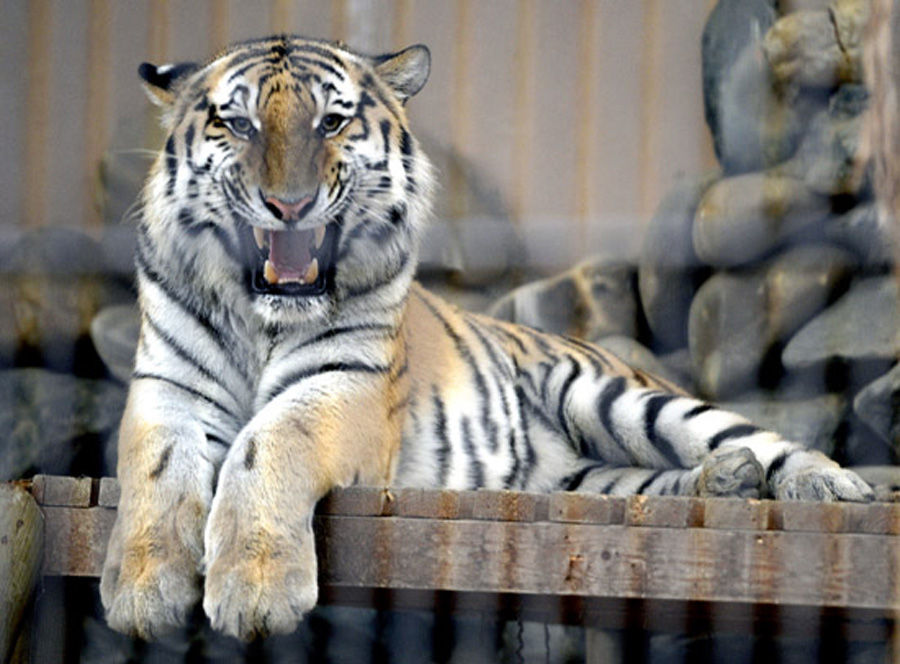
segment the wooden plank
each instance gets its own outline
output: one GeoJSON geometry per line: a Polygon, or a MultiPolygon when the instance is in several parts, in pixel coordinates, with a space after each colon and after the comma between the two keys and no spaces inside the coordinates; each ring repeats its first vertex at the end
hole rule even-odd
{"type": "MultiPolygon", "coordinates": [[[[388,490],[357,487],[335,492],[320,504],[316,520],[322,585],[335,591],[346,590],[477,593],[581,599],[602,598],[622,600],[857,609],[887,614],[900,608],[900,504],[842,505],[648,497],[615,498],[564,493],[547,495],[483,491],[388,490]]],[[[114,480],[89,481],[38,476],[33,484],[44,505],[47,550],[43,570],[49,575],[97,576],[101,569],[105,546],[115,515],[118,487],[114,480]],[[84,498],[85,481],[90,488],[87,507],[84,498]],[[67,494],[75,505],[60,505],[67,494]]]]}
{"type": "Polygon", "coordinates": [[[27,619],[32,593],[39,575],[43,535],[44,530],[40,511],[35,501],[23,487],[15,484],[0,484],[0,656],[3,662],[28,662],[27,619]]]}

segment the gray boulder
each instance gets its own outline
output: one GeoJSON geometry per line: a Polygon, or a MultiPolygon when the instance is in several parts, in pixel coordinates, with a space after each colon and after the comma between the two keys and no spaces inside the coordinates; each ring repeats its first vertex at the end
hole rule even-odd
{"type": "Polygon", "coordinates": [[[853,283],[847,293],[825,311],[813,319],[795,334],[783,351],[782,361],[788,369],[802,369],[823,363],[831,358],[842,358],[846,360],[895,360],[900,350],[900,313],[898,309],[898,296],[896,280],[891,276],[859,279],[853,283]]]}
{"type": "Polygon", "coordinates": [[[12,480],[36,472],[56,474],[102,472],[100,467],[72,467],[77,460],[88,458],[98,463],[104,456],[103,443],[116,429],[124,407],[125,391],[122,386],[110,381],[83,379],[38,369],[17,369],[0,372],[0,427],[5,433],[0,440],[0,480],[12,480]]]}
{"type": "Polygon", "coordinates": [[[723,179],[711,187],[704,195],[697,210],[693,230],[693,244],[698,257],[713,266],[722,267],[738,266],[759,258],[803,233],[812,237],[821,234],[820,223],[830,212],[829,200],[810,191],[804,183],[794,178],[757,173],[723,179]]]}
{"type": "Polygon", "coordinates": [[[529,326],[543,331],[572,336],[591,341],[616,334],[634,337],[637,332],[638,308],[634,267],[623,263],[612,263],[602,259],[586,261],[559,275],[527,284],[512,291],[489,307],[487,313],[494,317],[529,326]]]}
{"type": "Polygon", "coordinates": [[[828,240],[852,250],[860,260],[860,264],[863,269],[885,272],[895,258],[895,242],[890,226],[879,222],[876,203],[866,203],[855,207],[843,214],[830,217],[824,222],[824,234],[828,240]]]}
{"type": "Polygon", "coordinates": [[[760,169],[765,161],[760,132],[770,107],[771,85],[767,66],[761,55],[762,38],[776,21],[776,0],[719,0],[709,15],[702,36],[702,72],[705,119],[712,135],[716,154],[726,172],[734,173],[760,169]]]}
{"type": "Polygon", "coordinates": [[[124,383],[128,383],[134,364],[134,358],[140,331],[140,313],[136,304],[126,304],[104,308],[93,319],[90,326],[90,334],[95,348],[111,374],[124,383]]]}
{"type": "Polygon", "coordinates": [[[862,84],[845,84],[831,96],[828,109],[819,112],[810,120],[809,127],[794,157],[777,169],[778,173],[801,180],[814,192],[828,196],[845,195],[857,195],[865,184],[865,170],[860,168],[857,159],[860,148],[863,114],[868,105],[869,92],[862,84]]]}
{"type": "Polygon", "coordinates": [[[749,273],[720,273],[713,276],[701,287],[691,306],[689,326],[689,344],[698,388],[706,397],[722,399],[754,387],[768,377],[760,375],[764,360],[776,343],[787,338],[829,302],[835,292],[849,277],[856,263],[850,252],[826,245],[811,245],[789,250],[749,273]]]}
{"type": "Polygon", "coordinates": [[[792,12],[779,19],[766,33],[764,41],[764,50],[775,77],[780,83],[814,87],[829,88],[844,82],[860,82],[862,78],[862,47],[863,35],[868,15],[868,0],[834,0],[827,9],[803,9],[792,12]]]}
{"type": "Polygon", "coordinates": [[[700,181],[681,183],[667,194],[645,230],[638,270],[638,283],[641,305],[655,341],[660,347],[670,349],[687,346],[687,325],[690,303],[697,289],[707,275],[709,269],[699,261],[693,249],[691,231],[697,207],[703,195],[712,183],[712,178],[704,178],[700,181]]]}
{"type": "Polygon", "coordinates": [[[719,403],[721,407],[739,413],[760,427],[779,432],[787,439],[798,442],[818,450],[830,456],[834,452],[835,442],[835,435],[841,423],[846,404],[844,399],[837,395],[829,394],[807,399],[784,399],[777,395],[766,393],[752,393],[742,396],[741,400],[719,403]]]}
{"type": "Polygon", "coordinates": [[[854,411],[861,420],[900,454],[900,364],[886,374],[873,382],[860,391],[856,396],[853,403],[854,411]]]}

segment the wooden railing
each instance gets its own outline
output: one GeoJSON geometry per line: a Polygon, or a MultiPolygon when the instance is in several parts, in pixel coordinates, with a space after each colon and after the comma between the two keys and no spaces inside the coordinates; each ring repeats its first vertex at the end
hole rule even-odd
{"type": "MultiPolygon", "coordinates": [[[[508,613],[617,629],[639,620],[646,629],[674,628],[714,618],[716,630],[764,631],[767,618],[790,611],[792,633],[821,628],[822,617],[854,622],[858,638],[889,639],[900,607],[900,503],[848,504],[787,503],[751,500],[600,496],[568,493],[530,494],[512,492],[351,489],[335,492],[320,504],[315,522],[323,603],[377,606],[381,590],[390,589],[390,607],[429,608],[438,592],[452,594],[454,609],[508,613]]],[[[5,487],[21,503],[26,488],[34,498],[30,522],[20,518],[4,523],[4,541],[20,541],[30,529],[31,548],[0,548],[0,552],[34,550],[43,539],[42,575],[98,577],[119,496],[116,480],[38,476],[29,486],[5,487]]],[[[0,515],[14,513],[4,505],[0,515]]]]}

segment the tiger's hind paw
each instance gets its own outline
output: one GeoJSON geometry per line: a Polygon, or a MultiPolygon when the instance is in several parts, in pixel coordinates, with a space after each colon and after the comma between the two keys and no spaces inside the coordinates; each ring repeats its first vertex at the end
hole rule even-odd
{"type": "Polygon", "coordinates": [[[704,460],[697,483],[697,494],[702,497],[728,497],[759,498],[763,494],[765,485],[765,472],[752,451],[745,448],[731,448],[716,451],[704,460]]]}
{"type": "Polygon", "coordinates": [[[869,502],[875,499],[875,493],[869,485],[852,471],[838,467],[809,467],[788,475],[779,482],[774,492],[776,499],[827,502],[843,501],[858,502],[869,502]]]}

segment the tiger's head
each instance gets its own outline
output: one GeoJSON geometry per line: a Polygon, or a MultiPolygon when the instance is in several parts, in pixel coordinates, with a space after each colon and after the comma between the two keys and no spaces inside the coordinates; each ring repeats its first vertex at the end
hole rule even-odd
{"type": "Polygon", "coordinates": [[[299,320],[325,315],[353,298],[364,298],[404,280],[407,287],[416,260],[417,232],[430,210],[431,167],[408,128],[403,104],[425,85],[431,64],[428,48],[418,45],[392,54],[370,58],[328,42],[285,36],[240,43],[203,65],[141,65],[139,72],[152,99],[164,107],[163,124],[169,136],[152,170],[144,194],[144,232],[158,252],[180,263],[194,282],[223,294],[232,288],[269,322],[299,320]]]}

